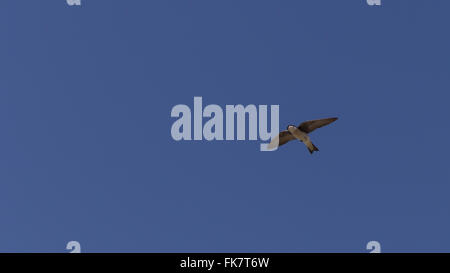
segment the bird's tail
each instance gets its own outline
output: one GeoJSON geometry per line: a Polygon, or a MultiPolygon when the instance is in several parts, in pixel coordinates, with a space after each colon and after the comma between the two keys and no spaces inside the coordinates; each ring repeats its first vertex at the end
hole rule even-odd
{"type": "Polygon", "coordinates": [[[311,142],[309,142],[307,146],[308,150],[309,150],[310,154],[313,154],[314,151],[319,151],[319,149],[311,142]]]}

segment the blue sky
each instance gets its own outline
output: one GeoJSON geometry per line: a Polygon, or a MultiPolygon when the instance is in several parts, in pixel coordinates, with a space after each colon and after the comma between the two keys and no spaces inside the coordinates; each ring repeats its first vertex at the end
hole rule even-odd
{"type": "Polygon", "coordinates": [[[373,239],[379,241],[383,252],[448,252],[450,243],[449,126],[450,49],[448,1],[400,0],[383,2],[382,7],[370,7],[362,0],[344,1],[326,0],[284,1],[262,0],[230,1],[184,0],[158,1],[83,0],[82,7],[70,7],[63,1],[4,0],[0,8],[0,252],[65,252],[66,242],[78,240],[85,252],[366,252],[365,244],[373,239]],[[338,116],[337,122],[310,135],[321,151],[311,156],[302,143],[290,143],[275,152],[260,152],[258,141],[174,141],[170,136],[172,106],[179,104],[193,105],[193,96],[203,96],[203,104],[246,104],[280,105],[280,128],[309,119],[338,116]]]}

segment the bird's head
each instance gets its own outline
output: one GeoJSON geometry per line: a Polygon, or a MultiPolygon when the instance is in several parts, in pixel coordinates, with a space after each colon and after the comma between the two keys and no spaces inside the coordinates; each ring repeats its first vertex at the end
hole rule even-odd
{"type": "Polygon", "coordinates": [[[293,125],[288,125],[287,128],[288,131],[290,127],[296,127],[293,125]]]}

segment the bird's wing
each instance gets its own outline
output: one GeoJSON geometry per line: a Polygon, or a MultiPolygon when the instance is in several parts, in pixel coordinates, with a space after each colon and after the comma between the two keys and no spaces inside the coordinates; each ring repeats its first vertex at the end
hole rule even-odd
{"type": "Polygon", "coordinates": [[[282,145],[286,143],[291,140],[293,140],[296,138],[286,130],[281,132],[280,132],[278,136],[274,137],[268,146],[269,149],[273,149],[282,145]]]}
{"type": "Polygon", "coordinates": [[[297,128],[306,133],[309,133],[313,131],[318,128],[320,128],[329,124],[337,120],[339,118],[327,118],[323,119],[320,119],[316,120],[306,121],[302,123],[297,128]]]}

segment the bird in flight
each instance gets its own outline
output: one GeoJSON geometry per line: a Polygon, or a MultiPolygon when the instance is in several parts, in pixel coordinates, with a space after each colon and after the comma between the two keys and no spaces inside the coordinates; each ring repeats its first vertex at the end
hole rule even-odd
{"type": "Polygon", "coordinates": [[[278,147],[292,140],[298,139],[299,141],[303,142],[308,149],[311,154],[315,151],[320,151],[311,141],[308,135],[310,133],[316,129],[320,128],[329,124],[337,120],[339,118],[326,118],[324,119],[320,119],[316,120],[306,121],[302,123],[297,127],[293,125],[289,125],[286,130],[279,133],[279,135],[272,139],[268,147],[269,149],[273,149],[278,147]]]}

